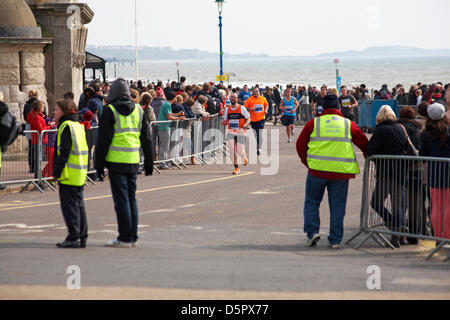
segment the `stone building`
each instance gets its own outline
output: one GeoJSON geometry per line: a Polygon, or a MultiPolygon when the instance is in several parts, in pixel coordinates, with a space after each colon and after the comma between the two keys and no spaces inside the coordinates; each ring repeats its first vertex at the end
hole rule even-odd
{"type": "Polygon", "coordinates": [[[62,98],[65,93],[69,91],[74,92],[76,102],[83,91],[83,70],[85,66],[86,57],[85,52],[87,36],[87,29],[84,25],[89,23],[92,19],[94,14],[86,4],[80,3],[76,0],[26,0],[43,32],[44,36],[53,39],[52,44],[44,48],[46,85],[49,106],[52,107],[57,99],[62,98]]]}
{"type": "Polygon", "coordinates": [[[85,62],[85,50],[87,34],[87,30],[83,25],[92,21],[93,11],[86,5],[73,0],[0,0],[0,89],[3,93],[5,101],[17,118],[22,120],[22,114],[23,106],[27,99],[27,93],[33,89],[39,92],[39,98],[45,102],[51,112],[56,100],[63,97],[64,93],[70,91],[74,93],[76,102],[83,89],[83,70],[85,62]]]}
{"type": "Polygon", "coordinates": [[[0,89],[3,93],[4,99],[17,119],[22,119],[22,109],[27,97],[27,92],[33,89],[38,91],[41,99],[46,101],[47,93],[45,86],[45,59],[43,51],[44,46],[52,44],[52,40],[43,38],[41,30],[37,25],[36,21],[32,12],[24,0],[0,0],[0,89]]]}

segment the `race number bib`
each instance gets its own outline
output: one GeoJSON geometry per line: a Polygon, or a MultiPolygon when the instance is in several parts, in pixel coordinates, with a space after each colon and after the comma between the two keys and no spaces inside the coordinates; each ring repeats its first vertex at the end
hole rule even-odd
{"type": "Polygon", "coordinates": [[[235,119],[231,119],[230,121],[229,119],[229,128],[231,129],[238,130],[239,128],[239,120],[235,119]]]}
{"type": "Polygon", "coordinates": [[[350,99],[344,99],[346,100],[342,100],[342,107],[347,107],[345,108],[351,107],[351,103],[350,99]]]}
{"type": "Polygon", "coordinates": [[[263,112],[263,105],[259,104],[254,106],[255,110],[256,113],[260,113],[263,112]]]}

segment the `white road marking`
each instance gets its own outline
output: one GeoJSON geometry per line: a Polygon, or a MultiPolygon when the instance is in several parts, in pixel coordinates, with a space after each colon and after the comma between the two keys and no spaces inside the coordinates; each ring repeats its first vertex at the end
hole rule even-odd
{"type": "Polygon", "coordinates": [[[154,213],[161,213],[174,212],[177,210],[171,209],[161,209],[159,210],[155,210],[147,211],[140,214],[142,215],[154,213]]]}
{"type": "Polygon", "coordinates": [[[397,278],[391,283],[394,284],[409,285],[430,286],[450,287],[450,280],[438,279],[429,279],[409,278],[397,278]]]}
{"type": "Polygon", "coordinates": [[[50,228],[57,227],[60,225],[53,225],[55,224],[49,225],[44,225],[28,226],[25,224],[19,223],[17,224],[6,224],[0,225],[0,228],[9,227],[14,227],[20,229],[35,229],[50,228]]]}
{"type": "Polygon", "coordinates": [[[251,195],[270,195],[279,194],[279,192],[268,191],[262,190],[263,191],[259,191],[248,193],[251,195]]]}
{"type": "Polygon", "coordinates": [[[298,234],[299,233],[294,233],[278,232],[272,232],[269,234],[278,235],[287,235],[291,236],[293,235],[297,236],[298,234]]]}

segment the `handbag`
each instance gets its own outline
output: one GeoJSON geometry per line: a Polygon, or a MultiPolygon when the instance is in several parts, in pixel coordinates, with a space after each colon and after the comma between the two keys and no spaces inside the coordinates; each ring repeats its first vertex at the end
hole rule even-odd
{"type": "Polygon", "coordinates": [[[419,152],[415,147],[411,141],[409,136],[405,128],[402,124],[399,124],[401,128],[402,128],[405,133],[407,140],[415,156],[419,156],[419,152]]]}

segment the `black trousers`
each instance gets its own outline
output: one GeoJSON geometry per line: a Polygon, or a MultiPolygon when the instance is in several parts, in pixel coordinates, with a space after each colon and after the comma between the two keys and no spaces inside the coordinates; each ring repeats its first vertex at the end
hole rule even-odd
{"type": "Polygon", "coordinates": [[[59,184],[59,193],[62,213],[69,233],[65,241],[86,240],[88,236],[88,229],[87,220],[83,198],[84,186],[79,187],[59,184]]]}

